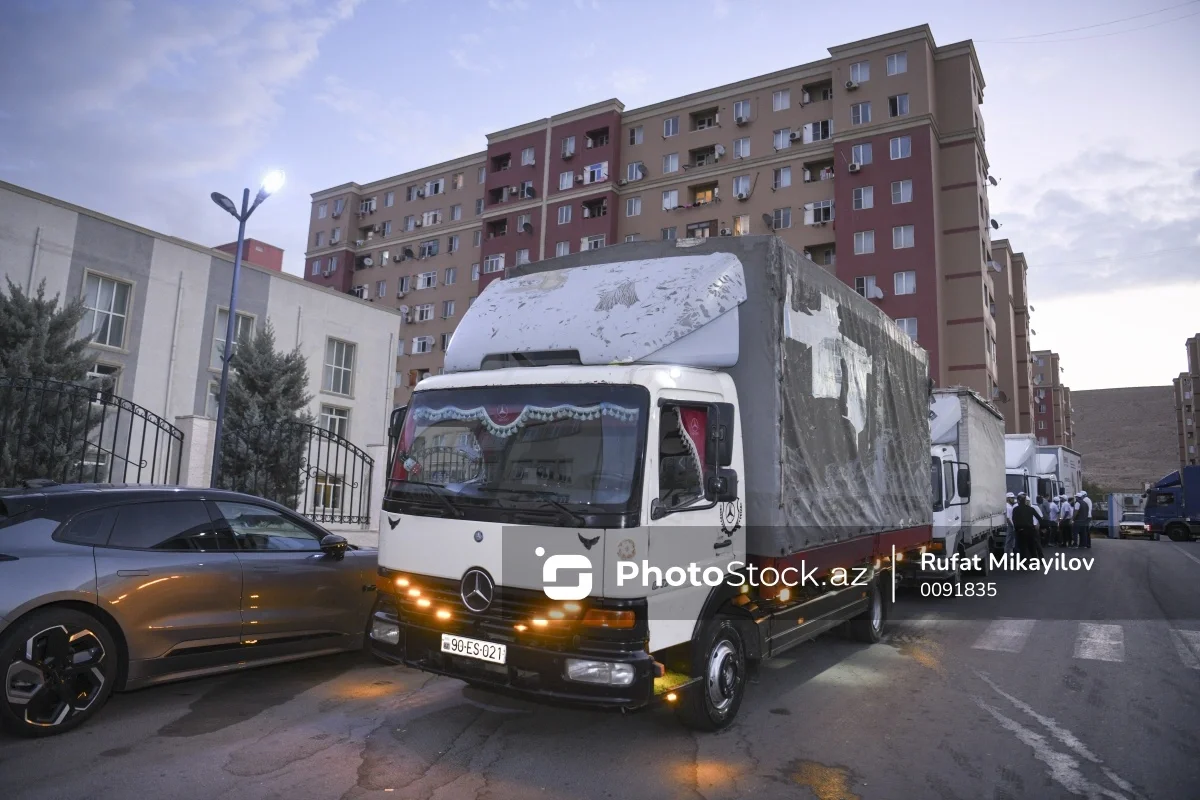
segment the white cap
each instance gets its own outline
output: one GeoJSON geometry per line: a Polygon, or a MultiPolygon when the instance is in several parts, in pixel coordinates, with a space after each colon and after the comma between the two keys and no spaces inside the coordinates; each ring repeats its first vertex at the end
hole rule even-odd
{"type": "Polygon", "coordinates": [[[1019,492],[1017,495],[1018,498],[1025,497],[1028,495],[1024,492],[1019,492]]]}
{"type": "Polygon", "coordinates": [[[1010,492],[1009,491],[1006,495],[1006,499],[1015,499],[1015,497],[1014,493],[1010,492]]]}
{"type": "Polygon", "coordinates": [[[1085,491],[1081,491],[1080,494],[1081,497],[1087,497],[1087,492],[1085,491]]]}

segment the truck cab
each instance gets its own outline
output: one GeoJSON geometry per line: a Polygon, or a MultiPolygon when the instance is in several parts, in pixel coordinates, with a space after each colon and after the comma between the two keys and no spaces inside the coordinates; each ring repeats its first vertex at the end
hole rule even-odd
{"type": "Polygon", "coordinates": [[[1144,512],[1144,527],[1146,534],[1157,539],[1162,534],[1174,541],[1187,541],[1200,535],[1200,466],[1186,466],[1180,470],[1169,474],[1157,482],[1147,491],[1144,512]]]}

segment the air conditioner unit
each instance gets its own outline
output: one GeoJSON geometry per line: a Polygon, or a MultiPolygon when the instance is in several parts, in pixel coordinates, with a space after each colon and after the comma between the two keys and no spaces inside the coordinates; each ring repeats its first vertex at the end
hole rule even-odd
{"type": "Polygon", "coordinates": [[[322,270],[322,275],[326,277],[328,277],[332,274],[330,268],[326,268],[322,270]]]}
{"type": "Polygon", "coordinates": [[[332,217],[333,219],[337,219],[341,217],[342,212],[336,211],[332,213],[332,217]]]}
{"type": "Polygon", "coordinates": [[[575,177],[575,179],[576,183],[580,183],[584,182],[584,175],[580,174],[575,177]]]}
{"type": "Polygon", "coordinates": [[[624,186],[627,184],[627,180],[621,178],[618,182],[619,187],[620,186],[624,186]]]}
{"type": "Polygon", "coordinates": [[[722,228],[719,232],[719,236],[732,236],[732,231],[727,228],[722,228]]]}
{"type": "Polygon", "coordinates": [[[738,126],[743,126],[749,123],[749,117],[739,116],[735,118],[735,124],[738,126]]]}
{"type": "Polygon", "coordinates": [[[419,220],[418,220],[414,222],[415,228],[419,228],[423,227],[423,222],[419,220]]]}
{"type": "Polygon", "coordinates": [[[417,189],[415,193],[418,198],[424,198],[426,194],[424,189],[417,189]]]}
{"type": "Polygon", "coordinates": [[[376,224],[370,227],[373,233],[380,233],[382,230],[382,225],[376,224]]]}
{"type": "Polygon", "coordinates": [[[520,187],[519,185],[515,185],[511,187],[510,188],[510,192],[514,194],[518,194],[520,191],[520,187]]]}
{"type": "Polygon", "coordinates": [[[361,239],[357,239],[355,245],[356,243],[356,247],[360,247],[365,245],[366,241],[366,240],[361,239]]]}
{"type": "Polygon", "coordinates": [[[572,159],[574,155],[574,151],[570,151],[563,154],[562,156],[563,160],[568,160],[572,159]]]}
{"type": "Polygon", "coordinates": [[[398,263],[402,262],[403,260],[403,255],[401,254],[397,254],[392,257],[393,262],[398,263]]]}
{"type": "Polygon", "coordinates": [[[809,91],[803,91],[801,95],[801,106],[805,105],[811,102],[811,96],[809,91]]]}
{"type": "Polygon", "coordinates": [[[802,131],[792,131],[789,135],[789,140],[792,142],[802,141],[803,137],[802,131]]]}
{"type": "Polygon", "coordinates": [[[397,297],[400,298],[404,298],[406,295],[408,293],[402,290],[397,292],[397,297]]]}
{"type": "Polygon", "coordinates": [[[859,83],[853,80],[848,80],[845,84],[846,90],[851,91],[855,90],[859,88],[859,83]]]}
{"type": "Polygon", "coordinates": [[[803,169],[803,180],[805,183],[812,182],[812,177],[810,169],[803,169]]]}
{"type": "Polygon", "coordinates": [[[737,200],[744,201],[748,199],[748,194],[744,192],[735,195],[737,200]]]}
{"type": "Polygon", "coordinates": [[[861,169],[861,165],[857,162],[850,162],[848,168],[850,173],[858,173],[861,169]]]}

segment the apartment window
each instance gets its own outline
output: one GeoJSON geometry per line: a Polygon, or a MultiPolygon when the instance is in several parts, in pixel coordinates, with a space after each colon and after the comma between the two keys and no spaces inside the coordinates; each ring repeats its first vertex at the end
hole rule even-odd
{"type": "Polygon", "coordinates": [[[873,186],[856,187],[852,191],[852,201],[853,209],[858,210],[863,210],[873,208],[873,186]]]}
{"type": "Polygon", "coordinates": [[[907,203],[912,201],[912,182],[910,179],[892,182],[891,189],[892,203],[895,204],[907,203]]]}
{"type": "Polygon", "coordinates": [[[672,226],[673,227],[666,227],[661,229],[661,236],[662,240],[674,240],[677,238],[676,227],[672,226]]]}
{"type": "Polygon", "coordinates": [[[385,207],[390,207],[394,206],[395,200],[395,191],[389,191],[385,193],[385,207]]]}
{"type": "Polygon", "coordinates": [[[338,258],[335,256],[330,258],[328,268],[329,272],[332,273],[336,271],[338,264],[338,258]]]}
{"type": "Polygon", "coordinates": [[[327,217],[328,209],[327,203],[320,203],[317,208],[317,219],[324,219],[327,217]]]}
{"type": "Polygon", "coordinates": [[[886,71],[888,76],[891,76],[907,72],[907,55],[905,51],[888,55],[886,59],[886,71]]]}
{"type": "Polygon", "coordinates": [[[662,192],[662,210],[672,210],[678,206],[678,190],[673,189],[664,191],[662,192]]]}
{"type": "Polygon", "coordinates": [[[355,344],[328,337],[327,342],[323,374],[323,391],[350,396],[353,386],[353,377],[356,348],[355,344]]]}
{"type": "Polygon", "coordinates": [[[1047,408],[1046,404],[1040,404],[1038,407],[1038,412],[1043,414],[1047,413],[1047,408]]]}
{"type": "Polygon", "coordinates": [[[477,230],[473,232],[473,247],[480,247],[482,239],[482,230],[477,230]]]}
{"type": "Polygon", "coordinates": [[[484,202],[485,202],[483,198],[478,198],[475,202],[475,215],[480,216],[484,211],[484,202]]]}
{"type": "Polygon", "coordinates": [[[663,155],[663,168],[662,170],[664,174],[673,173],[679,170],[679,159],[677,153],[663,155]]]}
{"type": "Polygon", "coordinates": [[[323,231],[318,231],[315,235],[315,247],[322,247],[324,244],[324,237],[325,235],[323,231]]]}
{"type": "Polygon", "coordinates": [[[808,127],[811,132],[811,141],[819,141],[829,139],[832,135],[832,120],[823,120],[816,122],[810,123],[808,127]]]}
{"type": "MultiPolygon", "coordinates": [[[[227,309],[218,309],[213,330],[213,343],[210,355],[210,369],[217,370],[222,369],[222,358],[226,352],[226,338],[229,318],[227,309]]],[[[229,359],[235,355],[239,347],[249,344],[254,332],[254,318],[249,315],[238,313],[235,320],[234,343],[228,354],[229,359]]]]}
{"type": "Polygon", "coordinates": [[[455,204],[450,207],[450,217],[451,221],[457,221],[462,219],[462,208],[461,204],[455,204]]]}
{"type": "Polygon", "coordinates": [[[894,294],[899,295],[908,295],[915,294],[916,290],[916,275],[915,271],[900,271],[894,273],[894,294]]]}
{"type": "Polygon", "coordinates": [[[415,216],[411,215],[404,216],[403,225],[403,229],[406,233],[415,230],[415,216]]]}
{"type": "MultiPolygon", "coordinates": [[[[448,347],[449,344],[452,337],[452,333],[442,333],[440,337],[440,341],[442,350],[445,351],[448,347]]],[[[444,367],[439,372],[439,374],[444,374],[444,367]]]]}
{"type": "Polygon", "coordinates": [[[460,240],[458,235],[452,235],[448,237],[448,247],[447,252],[452,253],[459,251],[459,244],[460,240]]]}
{"type": "Polygon", "coordinates": [[[905,225],[893,227],[893,249],[899,249],[912,248],[914,245],[914,225],[905,225]]]}
{"type": "Polygon", "coordinates": [[[423,225],[426,226],[440,224],[442,220],[442,214],[441,209],[429,211],[423,213],[423,225]]]}
{"type": "Polygon", "coordinates": [[[437,270],[433,270],[421,273],[417,277],[417,284],[416,288],[419,290],[425,289],[436,288],[437,284],[437,270]]]}
{"type": "Polygon", "coordinates": [[[80,333],[83,337],[92,336],[92,343],[117,348],[124,347],[129,298],[132,286],[127,283],[89,273],[86,278],[84,303],[86,312],[82,321],[80,333]]]}
{"type": "Polygon", "coordinates": [[[630,243],[640,241],[640,235],[636,233],[626,234],[624,241],[626,243],[630,243]]]}
{"type": "Polygon", "coordinates": [[[558,185],[559,190],[565,191],[571,189],[574,184],[574,171],[566,171],[561,173],[560,173],[558,185]]]}
{"type": "Polygon", "coordinates": [[[484,184],[486,180],[486,176],[487,172],[485,166],[481,166],[477,168],[477,184],[484,184]]]}
{"type": "Polygon", "coordinates": [[[833,220],[833,200],[822,200],[806,205],[806,212],[811,210],[811,219],[806,219],[807,223],[812,224],[826,222],[833,220]]]}
{"type": "Polygon", "coordinates": [[[678,135],[679,131],[679,120],[678,116],[665,119],[663,125],[663,134],[664,138],[678,135]]]}
{"type": "Polygon", "coordinates": [[[456,173],[452,175],[451,182],[451,188],[455,190],[459,190],[463,188],[464,182],[464,173],[456,173]]]}
{"type": "Polygon", "coordinates": [[[386,280],[382,280],[376,282],[376,297],[381,298],[386,296],[386,280]]]}
{"type": "Polygon", "coordinates": [[[778,189],[789,187],[791,184],[791,166],[787,167],[782,167],[774,169],[773,174],[773,188],[778,189]]]}
{"type": "Polygon", "coordinates": [[[889,113],[891,117],[895,117],[904,116],[909,114],[909,95],[906,93],[889,97],[889,113]]]}
{"type": "Polygon", "coordinates": [[[445,319],[451,318],[455,316],[455,301],[451,299],[443,301],[442,318],[445,319]]]}
{"type": "Polygon", "coordinates": [[[734,103],[734,112],[735,120],[749,121],[750,117],[750,100],[741,100],[734,103]]]}
{"type": "Polygon", "coordinates": [[[584,173],[584,184],[589,184],[603,181],[608,179],[608,161],[586,166],[584,173]]]}
{"type": "Polygon", "coordinates": [[[485,258],[483,266],[483,270],[484,274],[489,274],[504,271],[504,254],[494,254],[485,258]]]}
{"type": "Polygon", "coordinates": [[[445,180],[443,177],[438,179],[427,182],[425,187],[426,195],[431,196],[444,193],[445,189],[445,180]]]}
{"type": "Polygon", "coordinates": [[[790,90],[776,90],[772,96],[772,105],[773,111],[778,112],[790,108],[790,90]]]}
{"type": "Polygon", "coordinates": [[[334,207],[333,216],[336,217],[341,214],[344,210],[345,204],[345,198],[338,198],[335,202],[334,207]]]}
{"type": "Polygon", "coordinates": [[[851,161],[863,165],[867,165],[872,163],[872,147],[870,143],[852,145],[851,154],[851,161]]]}
{"type": "Polygon", "coordinates": [[[749,235],[750,231],[750,215],[739,215],[734,217],[733,222],[733,235],[738,236],[749,235]]]}
{"type": "Polygon", "coordinates": [[[748,196],[750,191],[750,175],[743,175],[741,176],[735,176],[733,180],[733,192],[735,197],[744,196],[748,196]]]}
{"type": "Polygon", "coordinates": [[[629,145],[639,145],[643,143],[644,133],[642,126],[634,126],[629,129],[629,145]]]}
{"type": "Polygon", "coordinates": [[[854,253],[858,255],[874,253],[875,251],[874,230],[854,232],[854,253]]]}
{"type": "Polygon", "coordinates": [[[330,244],[336,244],[340,242],[341,232],[341,228],[339,227],[333,229],[331,233],[330,240],[330,244]]]}
{"type": "Polygon", "coordinates": [[[871,122],[871,103],[869,101],[852,104],[850,109],[851,113],[851,125],[859,125],[871,122]]]}
{"type": "Polygon", "coordinates": [[[529,249],[518,249],[515,254],[515,264],[518,266],[530,263],[529,249]]]}
{"type": "Polygon", "coordinates": [[[856,277],[854,287],[856,292],[865,297],[872,298],[876,284],[876,280],[874,275],[856,277]]]}
{"type": "Polygon", "coordinates": [[[603,248],[605,244],[605,235],[592,235],[594,236],[584,237],[582,244],[582,249],[587,250],[594,250],[603,248]]]}
{"type": "Polygon", "coordinates": [[[472,264],[471,271],[471,281],[478,281],[480,277],[480,264],[476,263],[472,264]]]}
{"type": "Polygon", "coordinates": [[[605,146],[609,143],[609,133],[608,128],[604,128],[588,132],[585,137],[586,149],[593,149],[605,146]]]}
{"type": "Polygon", "coordinates": [[[918,340],[918,334],[917,319],[914,317],[896,319],[896,321],[899,326],[914,342],[918,340]]]}
{"type": "Polygon", "coordinates": [[[389,260],[389,250],[383,250],[380,254],[379,266],[386,266],[389,260]]]}
{"type": "Polygon", "coordinates": [[[784,128],[773,131],[773,146],[775,150],[779,150],[790,147],[790,136],[791,132],[790,128],[784,128]]]}
{"type": "Polygon", "coordinates": [[[360,203],[360,214],[373,213],[376,209],[376,201],[374,197],[366,200],[362,200],[360,203]]]}
{"type": "Polygon", "coordinates": [[[639,216],[641,214],[642,202],[641,197],[632,197],[627,199],[626,206],[626,216],[629,217],[639,216]]]}
{"type": "Polygon", "coordinates": [[[569,241],[561,241],[556,243],[556,248],[555,253],[556,257],[560,257],[568,255],[570,251],[569,241]]]}
{"type": "Polygon", "coordinates": [[[320,413],[320,425],[322,429],[342,438],[348,438],[349,409],[326,405],[322,405],[320,413]]]}
{"type": "Polygon", "coordinates": [[[312,262],[311,273],[314,276],[320,274],[321,259],[316,259],[312,262]]]}
{"type": "Polygon", "coordinates": [[[773,230],[787,229],[791,227],[791,207],[780,208],[774,209],[772,213],[772,226],[773,230]]]}
{"type": "Polygon", "coordinates": [[[572,216],[572,205],[562,205],[558,207],[557,213],[558,225],[567,224],[571,222],[572,216]]]}
{"type": "Polygon", "coordinates": [[[911,136],[894,137],[890,141],[890,156],[892,160],[907,158],[911,156],[911,136]]]}
{"type": "Polygon", "coordinates": [[[412,354],[423,354],[430,353],[433,348],[433,344],[434,340],[432,336],[420,336],[412,338],[412,354]]]}
{"type": "Polygon", "coordinates": [[[434,303],[424,303],[416,306],[416,320],[419,322],[423,322],[432,320],[434,316],[434,303]]]}
{"type": "Polygon", "coordinates": [[[535,163],[535,149],[532,147],[527,147],[522,150],[521,157],[521,166],[534,165],[535,163]]]}
{"type": "Polygon", "coordinates": [[[406,201],[411,202],[418,198],[418,187],[414,185],[406,187],[406,201]]]}
{"type": "Polygon", "coordinates": [[[1038,430],[1044,430],[1046,429],[1046,425],[1044,420],[1038,420],[1037,425],[1038,430]]]}
{"type": "Polygon", "coordinates": [[[750,137],[744,137],[734,140],[733,145],[733,157],[738,158],[749,158],[751,153],[750,144],[750,137]]]}
{"type": "MultiPolygon", "coordinates": [[[[439,240],[435,239],[421,242],[419,246],[419,257],[424,258],[432,257],[438,255],[439,251],[439,240]]],[[[423,286],[419,286],[419,288],[428,288],[423,286]]]]}
{"type": "Polygon", "coordinates": [[[367,286],[365,285],[360,285],[354,286],[351,293],[356,297],[360,299],[366,299],[368,290],[367,286]]]}
{"type": "Polygon", "coordinates": [[[865,61],[854,63],[850,65],[850,80],[860,83],[868,81],[870,77],[870,73],[869,62],[865,61]]]}
{"type": "Polygon", "coordinates": [[[646,172],[643,163],[639,161],[628,163],[626,174],[626,180],[631,182],[639,180],[644,177],[646,172]]]}

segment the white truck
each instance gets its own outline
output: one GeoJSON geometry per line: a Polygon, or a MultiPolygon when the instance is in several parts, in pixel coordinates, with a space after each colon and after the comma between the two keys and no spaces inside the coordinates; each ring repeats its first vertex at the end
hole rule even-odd
{"type": "Polygon", "coordinates": [[[989,542],[1006,534],[1005,492],[1006,446],[1003,415],[975,392],[965,387],[934,389],[930,404],[931,474],[933,485],[933,538],[930,550],[935,554],[949,556],[957,553],[961,558],[951,560],[949,573],[935,573],[922,569],[919,579],[936,579],[948,577],[956,584],[962,584],[962,562],[979,554],[979,562],[987,570],[989,542]]]}
{"type": "Polygon", "coordinates": [[[371,650],[383,658],[474,684],[548,700],[632,709],[666,701],[690,725],[711,731],[730,724],[742,702],[748,668],[839,625],[864,642],[879,641],[888,617],[896,562],[915,555],[931,541],[927,354],[875,306],[773,236],[708,239],[631,243],[522,266],[487,287],[467,312],[447,349],[444,375],[426,378],[395,417],[394,446],[381,526],[379,598],[370,629],[371,650]]]}
{"type": "Polygon", "coordinates": [[[1063,445],[1039,445],[1037,449],[1036,462],[1036,473],[1041,476],[1052,476],[1051,495],[1060,495],[1071,496],[1082,490],[1082,455],[1076,451],[1063,445]]]}

